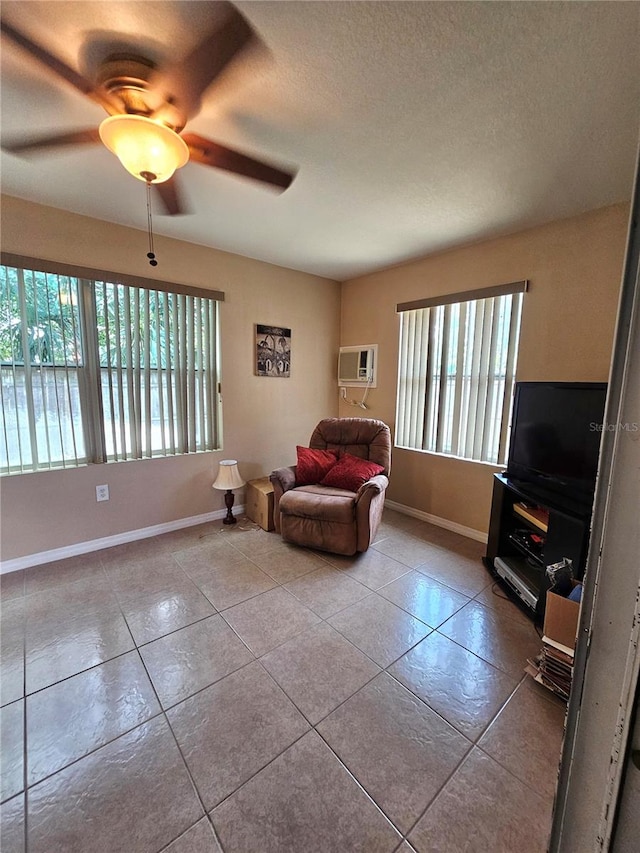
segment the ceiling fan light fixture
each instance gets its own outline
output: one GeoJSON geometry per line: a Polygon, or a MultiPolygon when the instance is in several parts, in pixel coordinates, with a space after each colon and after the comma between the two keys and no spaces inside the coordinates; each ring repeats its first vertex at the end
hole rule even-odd
{"type": "Polygon", "coordinates": [[[104,120],[99,126],[99,134],[102,141],[109,150],[116,155],[126,170],[132,175],[142,181],[154,183],[161,183],[169,180],[176,170],[186,164],[189,159],[189,150],[184,140],[174,131],[165,125],[147,117],[135,115],[112,115],[104,120]]]}

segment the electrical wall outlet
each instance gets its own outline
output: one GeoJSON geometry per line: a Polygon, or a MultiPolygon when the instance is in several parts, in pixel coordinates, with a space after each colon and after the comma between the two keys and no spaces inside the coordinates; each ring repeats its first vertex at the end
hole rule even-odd
{"type": "Polygon", "coordinates": [[[109,501],[109,488],[107,484],[96,486],[96,502],[109,501]]]}

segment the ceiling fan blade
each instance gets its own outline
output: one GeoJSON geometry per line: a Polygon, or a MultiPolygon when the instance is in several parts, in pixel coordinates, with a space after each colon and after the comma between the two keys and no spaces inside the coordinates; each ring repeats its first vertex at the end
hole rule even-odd
{"type": "Polygon", "coordinates": [[[25,35],[3,20],[0,20],[0,31],[17,45],[22,48],[52,72],[69,83],[81,93],[95,101],[112,114],[118,111],[118,105],[105,93],[98,91],[90,81],[44,48],[32,41],[25,35]]]}
{"type": "Polygon", "coordinates": [[[54,147],[60,147],[69,145],[95,143],[100,142],[99,132],[97,128],[93,129],[81,130],[68,133],[42,137],[32,137],[23,139],[19,141],[2,144],[2,149],[12,153],[24,153],[54,147]]]}
{"type": "Polygon", "coordinates": [[[295,172],[287,172],[238,152],[195,134],[188,133],[182,135],[190,150],[190,159],[199,163],[224,170],[260,181],[282,189],[288,188],[295,176],[295,172]]]}
{"type": "Polygon", "coordinates": [[[167,181],[153,185],[165,208],[165,212],[170,215],[175,215],[184,214],[188,212],[184,207],[181,201],[178,180],[175,175],[167,181]]]}
{"type": "Polygon", "coordinates": [[[163,70],[158,71],[152,78],[152,86],[158,89],[164,98],[168,100],[189,119],[199,111],[201,95],[213,82],[235,56],[253,40],[257,38],[248,22],[230,3],[220,3],[225,12],[225,20],[199,42],[194,49],[181,60],[163,70]]]}

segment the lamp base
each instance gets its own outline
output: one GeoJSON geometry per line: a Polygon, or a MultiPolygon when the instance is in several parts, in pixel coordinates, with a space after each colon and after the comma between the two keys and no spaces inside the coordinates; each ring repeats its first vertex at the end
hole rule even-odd
{"type": "Polygon", "coordinates": [[[227,508],[227,514],[223,520],[223,524],[228,525],[236,524],[237,519],[233,516],[232,509],[234,504],[234,500],[235,496],[232,490],[227,490],[224,496],[225,504],[227,508]]]}

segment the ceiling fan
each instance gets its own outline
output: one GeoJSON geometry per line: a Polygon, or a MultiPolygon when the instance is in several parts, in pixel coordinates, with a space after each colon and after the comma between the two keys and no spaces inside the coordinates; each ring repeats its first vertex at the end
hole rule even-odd
{"type": "Polygon", "coordinates": [[[98,127],[44,137],[25,139],[1,145],[3,149],[13,153],[32,152],[53,147],[102,142],[113,152],[132,175],[156,187],[167,213],[173,215],[184,212],[174,171],[192,161],[253,179],[284,191],[291,183],[296,174],[251,157],[196,134],[182,132],[187,122],[199,112],[201,96],[231,61],[258,39],[250,25],[230,2],[219,3],[225,17],[183,59],[160,68],[146,57],[119,53],[109,55],[101,64],[94,83],[5,21],[0,21],[0,29],[4,35],[52,72],[105,109],[109,116],[98,127]]]}

